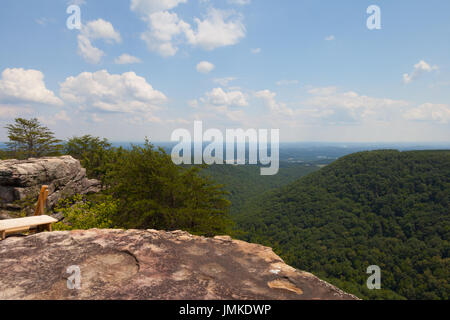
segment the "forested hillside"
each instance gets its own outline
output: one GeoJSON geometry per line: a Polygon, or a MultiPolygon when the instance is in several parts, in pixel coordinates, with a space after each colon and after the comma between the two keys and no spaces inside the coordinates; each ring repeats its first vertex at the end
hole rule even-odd
{"type": "Polygon", "coordinates": [[[243,239],[271,246],[290,264],[298,268],[312,272],[347,291],[364,298],[450,299],[450,267],[449,252],[450,218],[449,214],[450,192],[450,151],[422,151],[402,152],[386,150],[356,153],[342,158],[328,166],[278,190],[264,194],[252,201],[237,219],[238,227],[247,233],[243,239]],[[378,265],[382,271],[381,290],[368,290],[366,286],[367,277],[366,270],[369,265],[378,265]]]}
{"type": "Polygon", "coordinates": [[[242,208],[250,201],[254,198],[270,190],[279,188],[293,182],[299,178],[320,169],[314,162],[308,163],[295,163],[281,162],[278,174],[273,176],[262,176],[260,173],[260,167],[256,165],[235,166],[233,165],[215,165],[209,166],[201,173],[209,176],[216,182],[224,185],[224,189],[229,192],[228,198],[231,202],[230,213],[233,216],[241,214],[242,208]]]}

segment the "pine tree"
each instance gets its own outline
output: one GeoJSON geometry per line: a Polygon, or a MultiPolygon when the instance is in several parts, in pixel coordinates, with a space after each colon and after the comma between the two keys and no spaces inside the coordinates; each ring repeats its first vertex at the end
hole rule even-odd
{"type": "Polygon", "coordinates": [[[58,155],[62,147],[59,140],[54,137],[54,133],[48,128],[39,123],[38,119],[34,118],[29,120],[22,118],[16,118],[14,124],[10,124],[5,127],[8,131],[8,137],[10,141],[7,144],[10,151],[18,158],[22,158],[39,157],[53,155],[58,155]]]}

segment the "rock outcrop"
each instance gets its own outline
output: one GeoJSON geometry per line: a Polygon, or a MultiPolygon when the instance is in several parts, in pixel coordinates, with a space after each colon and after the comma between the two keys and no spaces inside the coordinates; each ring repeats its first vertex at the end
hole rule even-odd
{"type": "Polygon", "coordinates": [[[47,201],[47,205],[50,209],[57,203],[59,199],[76,194],[84,194],[99,191],[101,187],[99,180],[88,179],[86,175],[86,170],[82,168],[79,161],[70,156],[63,156],[59,157],[33,158],[26,160],[8,160],[0,161],[0,196],[1,208],[9,210],[20,210],[21,206],[16,202],[29,198],[36,200],[42,185],[49,185],[49,195],[47,201]]]}
{"type": "Polygon", "coordinates": [[[182,231],[169,232],[150,230],[106,230],[92,229],[87,231],[47,232],[25,237],[12,237],[0,242],[0,299],[176,299],[346,299],[358,299],[354,296],[346,293],[309,273],[297,270],[287,265],[270,248],[231,239],[226,236],[211,238],[198,237],[182,231]],[[68,280],[75,280],[77,267],[72,267],[71,272],[66,272],[70,266],[78,266],[81,287],[77,289],[69,289],[68,280]]]}

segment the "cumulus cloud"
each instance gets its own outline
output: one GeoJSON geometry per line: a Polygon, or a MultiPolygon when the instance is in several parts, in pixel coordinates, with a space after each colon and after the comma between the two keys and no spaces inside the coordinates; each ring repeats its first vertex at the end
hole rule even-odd
{"type": "Polygon", "coordinates": [[[241,39],[245,37],[246,31],[245,27],[242,21],[243,17],[239,14],[236,14],[232,11],[225,11],[212,8],[209,11],[205,19],[203,20],[196,18],[194,20],[197,25],[197,31],[187,30],[186,35],[188,42],[192,45],[201,47],[207,50],[212,50],[220,47],[234,45],[238,43],[241,39]]]}
{"type": "Polygon", "coordinates": [[[107,41],[119,43],[122,41],[121,38],[120,33],[116,31],[111,23],[102,19],[97,19],[89,22],[85,25],[83,25],[81,33],[88,38],[92,40],[101,39],[107,41]]]}
{"type": "Polygon", "coordinates": [[[369,121],[388,121],[393,117],[398,117],[409,104],[405,101],[371,97],[362,95],[352,91],[343,92],[339,92],[336,87],[319,87],[317,88],[310,88],[307,92],[311,95],[303,100],[296,103],[298,107],[294,108],[284,103],[277,100],[276,93],[269,90],[265,90],[259,91],[254,94],[255,97],[263,100],[265,106],[270,110],[271,120],[286,121],[293,125],[300,123],[304,123],[311,124],[315,123],[328,124],[334,124],[355,123],[369,121]]]}
{"type": "Polygon", "coordinates": [[[115,63],[118,64],[130,64],[141,63],[142,61],[138,58],[131,55],[124,53],[126,54],[123,54],[117,58],[115,59],[115,63]]]}
{"type": "Polygon", "coordinates": [[[196,28],[193,28],[190,24],[179,18],[176,13],[167,11],[160,11],[154,12],[144,17],[148,24],[148,30],[141,34],[141,39],[145,41],[150,51],[154,51],[165,57],[174,56],[177,52],[181,44],[185,43],[195,47],[200,47],[206,50],[212,50],[220,47],[233,45],[238,43],[245,36],[246,32],[245,27],[242,21],[242,16],[232,11],[228,11],[211,8],[203,20],[195,17],[196,28]]]}
{"type": "Polygon", "coordinates": [[[37,70],[18,68],[7,68],[2,72],[2,76],[0,80],[0,103],[9,105],[26,104],[42,104],[46,105],[59,106],[63,104],[62,100],[57,97],[52,91],[47,89],[44,80],[44,76],[42,72],[37,70]]]}
{"type": "Polygon", "coordinates": [[[253,48],[252,50],[251,48],[251,53],[255,54],[259,54],[261,52],[261,48],[253,48]]]}
{"type": "Polygon", "coordinates": [[[210,72],[215,68],[214,64],[211,63],[207,61],[203,61],[199,63],[198,63],[196,67],[196,70],[201,73],[206,74],[210,72]]]}
{"type": "Polygon", "coordinates": [[[98,64],[101,60],[101,59],[105,54],[103,51],[96,47],[94,47],[89,39],[83,35],[78,35],[77,40],[78,38],[78,54],[85,59],[86,62],[93,64],[98,64]]]}
{"type": "Polygon", "coordinates": [[[339,122],[360,122],[367,119],[382,120],[388,120],[394,113],[398,113],[401,109],[408,106],[408,102],[401,100],[396,100],[385,98],[379,98],[361,95],[353,91],[342,92],[338,92],[336,87],[326,87],[322,88],[311,88],[308,92],[314,96],[302,102],[305,106],[316,108],[316,110],[327,110],[335,116],[334,121],[339,122]]]}
{"type": "Polygon", "coordinates": [[[148,30],[141,34],[141,39],[145,41],[149,50],[159,53],[161,56],[165,57],[174,56],[178,50],[178,45],[174,42],[179,36],[184,34],[190,27],[187,23],[180,19],[176,13],[172,13],[165,11],[161,12],[156,12],[149,15],[147,20],[148,22],[148,30]]]}
{"type": "Polygon", "coordinates": [[[119,32],[116,31],[111,23],[102,19],[97,20],[88,22],[86,25],[83,25],[80,33],[77,38],[78,42],[78,54],[82,57],[89,63],[94,64],[98,64],[101,60],[101,59],[105,54],[102,50],[94,46],[92,43],[93,40],[101,39],[109,43],[120,43],[122,40],[119,32]]]}
{"type": "Polygon", "coordinates": [[[281,102],[276,101],[276,93],[269,90],[262,90],[255,93],[255,97],[263,100],[265,104],[270,110],[271,112],[279,115],[292,116],[294,115],[294,110],[290,108],[288,108],[286,104],[281,102]]]}
{"type": "Polygon", "coordinates": [[[244,94],[240,91],[225,91],[221,88],[215,88],[209,92],[205,93],[205,98],[202,98],[202,101],[217,106],[226,106],[245,107],[249,105],[244,94]]]}
{"type": "Polygon", "coordinates": [[[403,83],[408,84],[415,80],[421,76],[425,73],[428,73],[439,69],[438,66],[432,66],[423,60],[422,60],[415,64],[414,67],[413,71],[409,74],[405,73],[404,75],[403,73],[403,83]]]}
{"type": "Polygon", "coordinates": [[[324,88],[315,88],[308,91],[316,96],[307,100],[305,104],[324,108],[329,107],[340,107],[348,109],[371,109],[385,107],[395,108],[407,105],[406,101],[383,98],[377,98],[361,95],[353,91],[341,92],[336,92],[335,87],[328,87],[324,88]]]}
{"type": "Polygon", "coordinates": [[[326,41],[331,41],[335,40],[335,36],[334,35],[330,35],[326,37],[325,38],[326,41]]]}
{"type": "Polygon", "coordinates": [[[195,99],[188,102],[189,106],[196,109],[200,109],[204,112],[209,112],[200,114],[195,116],[200,119],[211,117],[216,117],[221,120],[225,119],[225,118],[234,122],[241,122],[245,120],[245,114],[242,108],[249,106],[246,95],[242,92],[238,90],[225,90],[221,88],[215,88],[210,91],[205,93],[205,95],[199,99],[195,99]]]}
{"type": "Polygon", "coordinates": [[[405,114],[405,118],[409,120],[422,121],[429,121],[441,123],[446,124],[450,122],[450,105],[446,104],[439,104],[425,103],[416,108],[408,110],[405,114]]]}
{"type": "Polygon", "coordinates": [[[163,93],[153,88],[144,78],[137,75],[133,72],[128,72],[121,74],[109,74],[105,69],[94,73],[84,72],[74,77],[67,78],[60,86],[60,96],[68,103],[88,111],[112,113],[137,113],[149,116],[166,102],[167,98],[163,93]]]}

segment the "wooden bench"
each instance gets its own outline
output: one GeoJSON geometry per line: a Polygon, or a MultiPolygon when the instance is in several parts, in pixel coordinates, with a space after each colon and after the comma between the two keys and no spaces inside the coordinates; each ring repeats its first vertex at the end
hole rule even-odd
{"type": "Polygon", "coordinates": [[[36,228],[38,232],[44,230],[52,231],[52,224],[58,221],[58,220],[44,214],[46,200],[48,195],[48,186],[43,185],[41,189],[36,208],[33,217],[29,217],[13,219],[0,220],[0,240],[4,240],[8,234],[16,233],[21,232],[28,232],[31,228],[36,228]]]}
{"type": "Polygon", "coordinates": [[[33,228],[37,228],[37,231],[45,230],[52,231],[52,224],[58,221],[58,220],[49,216],[45,215],[38,216],[28,217],[22,218],[2,220],[0,222],[0,234],[1,240],[4,240],[8,234],[16,233],[21,232],[26,232],[33,228]]]}

